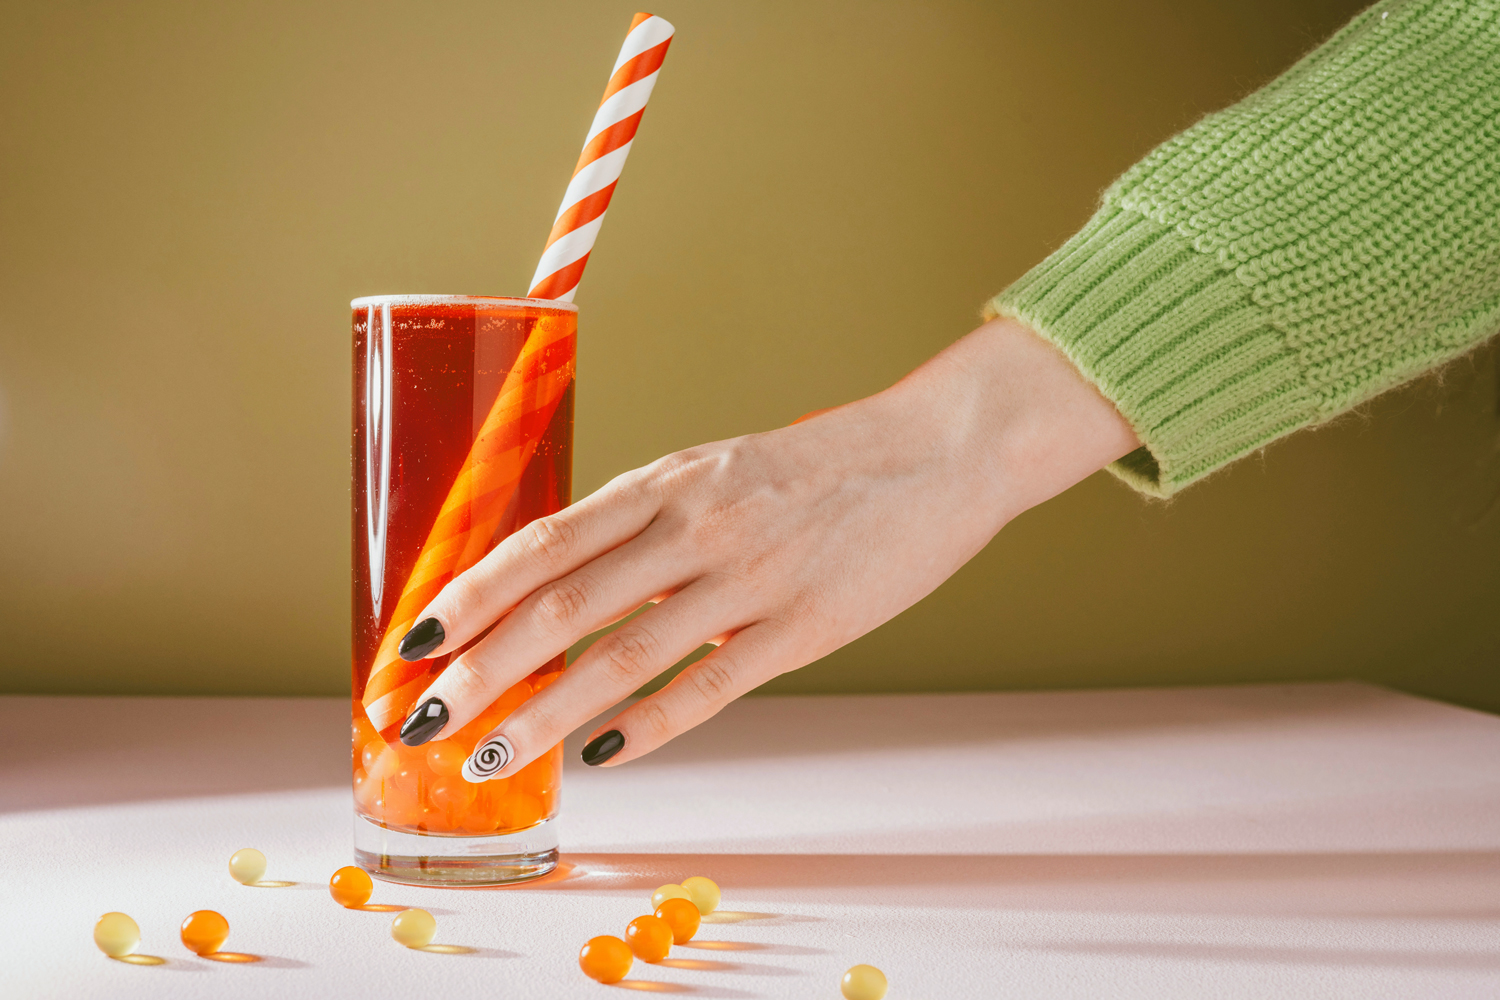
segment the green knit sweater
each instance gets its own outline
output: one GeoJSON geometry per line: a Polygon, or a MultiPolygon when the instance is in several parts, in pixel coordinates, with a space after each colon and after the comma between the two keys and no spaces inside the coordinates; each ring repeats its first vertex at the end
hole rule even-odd
{"type": "Polygon", "coordinates": [[[1276,438],[1332,417],[1475,346],[1500,328],[1500,0],[1400,0],[1373,6],[1268,86],[1164,143],[1112,185],[1085,229],[988,304],[987,313],[1017,318],[1056,344],[1119,409],[1145,446],[1110,468],[1143,492],[1164,497],[1276,438]]]}

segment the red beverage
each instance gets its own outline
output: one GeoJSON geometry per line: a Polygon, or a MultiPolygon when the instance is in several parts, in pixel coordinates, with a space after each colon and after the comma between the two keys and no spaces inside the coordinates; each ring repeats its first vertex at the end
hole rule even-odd
{"type": "Polygon", "coordinates": [[[353,320],[353,760],[357,860],[374,874],[403,881],[482,884],[540,875],[555,864],[555,833],[547,823],[557,812],[560,744],[508,779],[471,784],[458,773],[464,758],[502,719],[564,669],[562,654],[502,694],[487,710],[461,730],[424,746],[407,747],[395,736],[400,720],[455,653],[408,666],[381,652],[410,625],[394,616],[413,614],[445,583],[515,530],[570,503],[576,311],[569,303],[460,296],[384,296],[355,300],[353,320]],[[553,339],[544,363],[555,376],[551,396],[533,391],[520,376],[542,362],[522,359],[523,345],[539,343],[539,323],[553,339]],[[476,487],[473,499],[455,490],[463,475],[509,462],[513,473],[500,487],[476,487]],[[526,398],[524,417],[497,423],[497,399],[505,385],[521,386],[506,398],[526,398]],[[378,700],[371,667],[399,676],[400,686],[378,700]],[[462,552],[434,576],[432,552],[462,552]]]}

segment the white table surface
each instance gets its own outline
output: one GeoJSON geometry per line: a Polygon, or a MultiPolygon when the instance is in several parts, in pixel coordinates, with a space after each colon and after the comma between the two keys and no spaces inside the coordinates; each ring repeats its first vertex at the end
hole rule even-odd
{"type": "Polygon", "coordinates": [[[726,915],[659,967],[637,962],[625,987],[703,997],[835,998],[844,968],[865,961],[887,971],[891,998],[1500,997],[1500,719],[1352,683],[1145,691],[746,699],[651,757],[613,770],[569,765],[563,811],[564,876],[499,891],[420,889],[377,882],[373,902],[426,907],[438,917],[437,942],[473,949],[460,955],[406,951],[388,937],[389,914],[343,910],[327,897],[327,876],[351,860],[346,701],[299,699],[0,698],[0,997],[538,998],[618,995],[581,977],[575,954],[590,935],[621,932],[658,884],[704,873],[723,885],[726,915]],[[254,964],[223,964],[190,956],[175,934],[184,915],[202,907],[224,912],[233,929],[225,950],[261,956],[254,964]],[[93,920],[109,909],[129,912],[143,928],[142,952],[169,960],[150,968],[106,960],[91,943],[93,920]],[[228,855],[244,845],[263,850],[282,889],[240,887],[226,875],[228,855]]]}

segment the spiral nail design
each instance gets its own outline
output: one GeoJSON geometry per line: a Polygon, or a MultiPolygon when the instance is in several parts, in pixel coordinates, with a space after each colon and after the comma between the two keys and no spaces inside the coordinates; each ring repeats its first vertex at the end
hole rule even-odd
{"type": "Polygon", "coordinates": [[[509,763],[514,758],[514,750],[507,738],[502,735],[493,735],[478,746],[465,762],[462,770],[463,776],[468,782],[475,783],[489,780],[509,763]]]}

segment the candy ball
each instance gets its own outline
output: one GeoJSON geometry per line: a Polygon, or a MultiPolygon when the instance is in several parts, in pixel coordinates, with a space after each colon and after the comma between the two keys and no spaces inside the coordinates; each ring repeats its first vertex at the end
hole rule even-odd
{"type": "Polygon", "coordinates": [[[199,910],[189,915],[182,923],[180,933],[183,944],[191,951],[201,956],[212,954],[218,951],[226,941],[229,934],[229,924],[221,914],[210,910],[199,910]]]}
{"type": "Polygon", "coordinates": [[[652,900],[653,910],[658,907],[666,900],[672,898],[681,898],[691,900],[691,895],[683,886],[675,884],[667,884],[660,887],[653,893],[652,900]]]}
{"type": "Polygon", "coordinates": [[[682,944],[690,940],[700,927],[701,915],[697,906],[690,899],[672,898],[664,901],[655,911],[655,916],[665,921],[671,929],[674,943],[682,944]]]}
{"type": "Polygon", "coordinates": [[[588,941],[579,953],[579,966],[585,974],[600,983],[611,984],[618,982],[628,973],[633,962],[633,957],[630,947],[623,941],[613,936],[606,935],[595,937],[588,941]]]}
{"type": "Polygon", "coordinates": [[[234,852],[229,861],[229,872],[234,880],[242,884],[249,885],[260,882],[266,873],[267,863],[264,853],[252,848],[247,848],[234,852]]]}
{"type": "Polygon", "coordinates": [[[636,957],[647,963],[657,963],[666,958],[674,941],[674,934],[670,925],[663,919],[653,915],[636,917],[626,926],[625,939],[627,944],[636,957]]]}
{"type": "Polygon", "coordinates": [[[391,924],[391,936],[399,943],[409,948],[420,948],[430,944],[436,930],[436,922],[432,915],[424,909],[414,908],[400,911],[391,924]]]}
{"type": "Polygon", "coordinates": [[[700,876],[694,876],[682,881],[681,887],[688,892],[689,896],[702,914],[712,913],[718,907],[721,900],[721,893],[718,885],[708,878],[700,876]]]}
{"type": "Polygon", "coordinates": [[[118,958],[131,954],[139,944],[140,938],[139,927],[130,916],[119,912],[104,913],[97,921],[93,933],[95,945],[107,956],[118,958]]]}
{"type": "Polygon", "coordinates": [[[846,1000],[881,1000],[886,994],[888,986],[885,975],[877,968],[864,964],[852,966],[844,975],[841,982],[841,991],[846,1000]]]}
{"type": "Polygon", "coordinates": [[[342,906],[351,908],[362,906],[369,901],[373,888],[373,884],[369,875],[357,866],[345,866],[334,873],[329,882],[329,888],[332,898],[342,906]]]}

